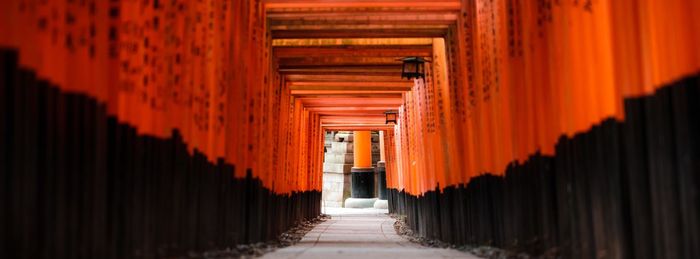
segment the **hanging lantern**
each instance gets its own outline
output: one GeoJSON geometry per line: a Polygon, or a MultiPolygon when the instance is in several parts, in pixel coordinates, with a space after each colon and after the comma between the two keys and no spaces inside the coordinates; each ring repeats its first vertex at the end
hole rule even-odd
{"type": "Polygon", "coordinates": [[[398,115],[397,111],[386,111],[385,114],[385,119],[386,117],[385,124],[391,124],[389,123],[397,124],[397,121],[398,115]]]}
{"type": "Polygon", "coordinates": [[[425,78],[425,67],[424,67],[426,60],[421,57],[407,57],[400,60],[403,62],[402,71],[402,78],[411,79],[425,78]]]}

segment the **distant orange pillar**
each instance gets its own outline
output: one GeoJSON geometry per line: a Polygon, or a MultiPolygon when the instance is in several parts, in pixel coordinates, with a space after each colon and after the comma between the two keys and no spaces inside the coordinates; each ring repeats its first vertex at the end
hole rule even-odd
{"type": "Polygon", "coordinates": [[[354,131],[354,168],[372,168],[371,143],[371,131],[354,131]]]}
{"type": "Polygon", "coordinates": [[[351,180],[352,184],[351,193],[352,198],[374,198],[374,168],[372,167],[371,144],[371,131],[354,131],[353,141],[354,145],[354,166],[351,170],[352,177],[351,180]]]}
{"type": "Polygon", "coordinates": [[[379,141],[380,153],[380,157],[379,161],[386,161],[385,141],[384,138],[385,132],[383,131],[379,131],[379,141]]]}
{"type": "Polygon", "coordinates": [[[375,170],[377,183],[377,195],[380,200],[387,200],[388,198],[387,188],[386,173],[386,159],[385,142],[384,135],[386,134],[385,131],[379,131],[380,160],[377,162],[375,170]]]}

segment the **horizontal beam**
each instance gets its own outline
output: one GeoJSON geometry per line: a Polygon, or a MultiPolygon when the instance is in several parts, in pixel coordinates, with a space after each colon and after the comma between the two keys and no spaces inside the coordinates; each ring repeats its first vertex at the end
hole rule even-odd
{"type": "Polygon", "coordinates": [[[322,124],[321,126],[323,130],[343,131],[364,130],[393,130],[395,126],[394,125],[378,124],[322,124]]]}
{"type": "Polygon", "coordinates": [[[295,95],[296,98],[301,100],[307,107],[314,106],[322,106],[326,107],[339,106],[353,106],[374,103],[372,104],[387,105],[396,105],[396,102],[389,102],[379,99],[390,99],[398,101],[403,96],[402,93],[372,93],[370,94],[346,94],[342,95],[334,94],[319,94],[295,95]],[[329,99],[333,99],[333,101],[324,101],[329,99]],[[362,102],[363,98],[367,102],[362,102]]]}
{"type": "Polygon", "coordinates": [[[387,75],[363,75],[359,74],[353,75],[346,75],[344,74],[338,75],[330,73],[320,73],[316,74],[311,74],[307,75],[301,74],[285,74],[284,78],[286,82],[406,82],[407,80],[399,76],[387,75]]]}
{"type": "Polygon", "coordinates": [[[291,46],[335,46],[364,45],[381,45],[385,46],[394,45],[398,46],[401,45],[425,45],[432,46],[432,38],[417,38],[354,38],[350,39],[346,38],[313,39],[272,39],[272,47],[291,46]]]}
{"type": "Polygon", "coordinates": [[[393,57],[420,56],[432,56],[432,47],[424,45],[399,45],[395,46],[373,45],[361,46],[363,45],[351,45],[349,46],[313,46],[309,47],[301,46],[280,46],[273,48],[273,57],[278,58],[307,57],[393,57]]]}
{"type": "Polygon", "coordinates": [[[335,0],[331,1],[325,0],[264,0],[263,2],[267,13],[286,12],[302,12],[315,11],[319,12],[356,11],[449,11],[456,11],[460,9],[461,4],[459,0],[335,0]]]}
{"type": "Polygon", "coordinates": [[[364,65],[400,65],[403,63],[396,57],[295,57],[291,58],[282,58],[277,61],[280,67],[309,66],[322,66],[326,65],[331,66],[364,65]]]}
{"type": "MultiPolygon", "coordinates": [[[[386,110],[372,110],[374,111],[368,110],[370,111],[311,111],[315,114],[326,117],[335,117],[337,118],[342,117],[344,118],[351,117],[355,118],[359,116],[366,117],[375,117],[375,119],[384,119],[386,110]]],[[[345,119],[341,121],[345,122],[354,120],[350,119],[345,119]]]]}
{"type": "Polygon", "coordinates": [[[459,0],[336,0],[332,1],[324,0],[263,0],[264,7],[270,12],[274,12],[277,9],[281,9],[288,10],[294,8],[311,8],[315,9],[326,8],[366,8],[370,7],[381,8],[404,9],[409,8],[443,8],[452,10],[459,9],[461,4],[459,0]]]}
{"type": "Polygon", "coordinates": [[[402,98],[390,98],[370,96],[366,98],[340,98],[332,97],[314,98],[302,97],[297,99],[301,101],[304,107],[331,107],[354,106],[368,106],[372,105],[379,106],[392,106],[399,107],[403,102],[402,98]]]}
{"type": "Polygon", "coordinates": [[[460,11],[456,9],[444,9],[432,10],[425,8],[408,9],[372,8],[344,8],[304,9],[289,9],[282,11],[273,11],[267,12],[267,18],[273,21],[280,21],[289,20],[293,21],[302,20],[307,21],[332,19],[333,20],[347,20],[345,19],[370,21],[375,20],[393,20],[394,18],[419,20],[424,19],[455,20],[455,15],[460,11]]]}
{"type": "Polygon", "coordinates": [[[387,76],[400,77],[402,65],[400,64],[392,64],[390,65],[372,65],[374,66],[365,65],[329,66],[310,65],[308,66],[298,66],[280,67],[278,70],[279,73],[285,75],[326,75],[330,74],[337,75],[357,75],[380,76],[387,76]]]}
{"type": "Polygon", "coordinates": [[[359,115],[357,116],[321,116],[320,120],[322,124],[332,124],[351,123],[380,124],[385,122],[385,116],[359,115]]]}
{"type": "Polygon", "coordinates": [[[318,113],[327,112],[337,112],[360,111],[382,111],[395,110],[399,107],[393,105],[385,106],[369,105],[367,106],[345,107],[307,107],[306,109],[313,112],[320,112],[318,113]]]}
{"type": "Polygon", "coordinates": [[[410,90],[414,83],[410,81],[377,82],[373,81],[364,82],[360,81],[316,81],[312,82],[298,81],[286,82],[290,90],[401,90],[406,91],[410,90]]]}
{"type": "Polygon", "coordinates": [[[270,25],[281,25],[279,24],[293,25],[335,24],[340,25],[375,24],[407,24],[454,25],[458,17],[458,13],[427,13],[423,12],[411,13],[402,12],[400,13],[277,13],[279,14],[272,13],[267,15],[270,25]]]}
{"type": "Polygon", "coordinates": [[[433,37],[431,38],[444,37],[448,30],[436,28],[438,29],[340,29],[318,30],[272,30],[271,33],[272,37],[276,39],[293,39],[316,38],[385,38],[389,37],[394,38],[410,38],[418,36],[423,37],[433,37]]]}
{"type": "MultiPolygon", "coordinates": [[[[292,31],[297,30],[304,31],[327,30],[404,30],[402,29],[411,30],[418,30],[422,29],[426,30],[439,29],[447,29],[451,26],[445,25],[421,24],[279,24],[275,25],[267,25],[273,31],[285,31],[287,30],[292,31]]],[[[417,35],[412,38],[418,37],[417,35]]]]}
{"type": "Polygon", "coordinates": [[[317,38],[408,38],[425,37],[430,38],[443,37],[451,25],[441,24],[327,24],[323,23],[303,24],[283,24],[269,25],[273,39],[294,39],[317,38]]]}
{"type": "Polygon", "coordinates": [[[406,90],[382,91],[373,90],[369,91],[363,91],[343,90],[339,91],[331,90],[292,90],[291,94],[298,97],[335,97],[339,96],[350,97],[355,97],[360,98],[363,96],[375,96],[379,95],[384,96],[401,96],[401,93],[406,92],[406,90]]]}

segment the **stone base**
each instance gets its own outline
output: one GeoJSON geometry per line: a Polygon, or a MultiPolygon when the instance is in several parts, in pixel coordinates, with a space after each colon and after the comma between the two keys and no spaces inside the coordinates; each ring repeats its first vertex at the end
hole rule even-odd
{"type": "Polygon", "coordinates": [[[343,207],[343,201],[351,196],[351,176],[348,172],[347,174],[342,173],[324,172],[323,175],[323,186],[322,199],[325,206],[332,207],[343,207]]]}
{"type": "Polygon", "coordinates": [[[388,209],[388,200],[376,200],[373,206],[376,209],[388,209]]]}
{"type": "Polygon", "coordinates": [[[374,207],[374,203],[379,199],[376,198],[349,198],[345,200],[345,208],[372,208],[374,207]]]}

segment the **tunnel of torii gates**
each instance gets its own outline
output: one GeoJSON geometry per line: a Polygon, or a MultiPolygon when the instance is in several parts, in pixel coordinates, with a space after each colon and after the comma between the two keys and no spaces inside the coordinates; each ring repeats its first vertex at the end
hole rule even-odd
{"type": "Polygon", "coordinates": [[[0,2],[0,258],[142,258],[165,257],[273,239],[299,220],[320,215],[324,130],[379,130],[384,132],[390,212],[407,215],[408,225],[421,235],[454,244],[488,245],[534,254],[553,254],[565,258],[700,258],[700,1],[694,0],[376,0],[260,0],[252,1],[178,0],[46,1],[6,0],[0,2]],[[425,79],[401,79],[401,57],[427,58],[425,79]],[[398,110],[398,124],[385,124],[384,111],[398,110]]]}

